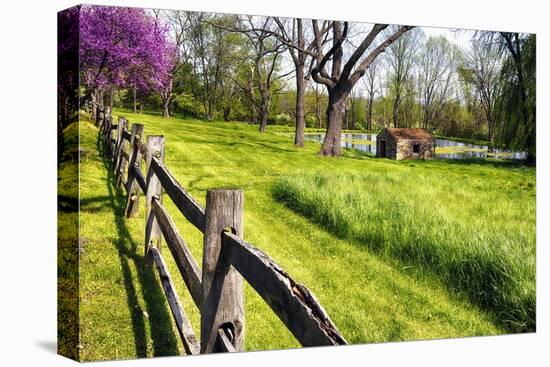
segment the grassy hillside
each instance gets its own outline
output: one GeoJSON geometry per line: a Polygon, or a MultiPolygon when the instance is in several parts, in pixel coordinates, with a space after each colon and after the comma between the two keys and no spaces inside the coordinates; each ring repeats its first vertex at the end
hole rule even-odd
{"type": "MultiPolygon", "coordinates": [[[[271,192],[278,179],[302,176],[306,173],[331,172],[336,175],[361,174],[367,172],[386,174],[393,171],[408,171],[412,180],[435,169],[444,181],[446,172],[455,177],[466,176],[481,180],[487,172],[496,170],[503,175],[524,175],[516,169],[491,165],[470,165],[441,162],[408,164],[369,158],[355,152],[346,152],[344,159],[319,158],[317,143],[307,143],[304,149],[294,148],[290,138],[272,133],[260,134],[255,126],[236,123],[208,122],[132,114],[116,110],[115,115],[123,115],[131,122],[145,123],[145,134],[164,134],[166,141],[166,164],[178,180],[204,206],[207,189],[218,187],[241,187],[245,193],[245,239],[265,251],[296,279],[305,284],[314,292],[349,343],[363,343],[498,334],[505,331],[496,323],[497,315],[475,305],[463,294],[450,291],[444,283],[432,275],[413,271],[408,267],[373,250],[315,223],[276,199],[271,192]]],[[[144,215],[136,219],[123,219],[122,214],[124,202],[122,192],[113,188],[109,164],[99,157],[97,150],[97,129],[84,122],[81,129],[83,135],[82,144],[94,154],[81,166],[81,232],[83,247],[81,258],[81,343],[83,359],[88,360],[177,354],[182,352],[155,270],[143,267],[144,215]]],[[[247,285],[245,289],[246,333],[246,350],[256,350],[297,347],[297,342],[258,295],[247,285]]],[[[202,238],[200,233],[182,217],[168,198],[164,202],[197,260],[202,258],[202,238]]],[[[165,256],[184,306],[198,335],[199,315],[167,250],[165,256]]],[[[534,173],[525,177],[527,183],[534,182],[534,173]]]]}

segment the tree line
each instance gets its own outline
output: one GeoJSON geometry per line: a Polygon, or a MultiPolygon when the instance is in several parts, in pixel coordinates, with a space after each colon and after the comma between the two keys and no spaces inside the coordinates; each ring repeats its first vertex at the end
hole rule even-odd
{"type": "Polygon", "coordinates": [[[536,149],[535,136],[535,35],[503,32],[471,32],[471,45],[466,48],[443,36],[427,36],[420,27],[254,16],[226,15],[198,12],[83,6],[80,10],[80,68],[83,87],[81,102],[100,101],[109,105],[125,106],[137,112],[143,109],[159,111],[165,117],[178,114],[209,120],[244,121],[257,124],[261,132],[265,132],[269,123],[295,125],[295,146],[303,146],[305,126],[326,129],[320,155],[340,156],[340,136],[343,129],[377,130],[383,127],[421,127],[442,135],[482,139],[528,152],[529,160],[534,161],[536,149]]]}

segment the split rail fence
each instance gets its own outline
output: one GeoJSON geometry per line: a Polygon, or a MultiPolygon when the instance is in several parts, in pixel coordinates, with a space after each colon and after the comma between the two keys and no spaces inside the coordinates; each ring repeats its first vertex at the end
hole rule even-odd
{"type": "Polygon", "coordinates": [[[145,234],[145,251],[146,261],[155,263],[159,277],[186,354],[243,351],[245,332],[245,315],[242,282],[244,278],[264,300],[303,346],[340,345],[347,343],[312,292],[302,284],[296,282],[264,252],[243,240],[243,191],[235,189],[213,189],[207,191],[206,208],[202,207],[179,183],[164,164],[165,152],[165,138],[160,135],[149,135],[143,140],[144,128],[143,124],[133,123],[130,129],[127,119],[120,117],[114,125],[109,107],[97,106],[95,116],[100,132],[106,157],[111,159],[116,185],[125,189],[127,196],[125,210],[125,217],[138,217],[140,196],[144,196],[146,203],[145,234]],[[176,291],[173,280],[161,252],[161,237],[163,237],[194,302],[201,313],[199,342],[176,291]],[[202,271],[162,202],[166,196],[170,198],[184,218],[204,234],[202,271]]]}

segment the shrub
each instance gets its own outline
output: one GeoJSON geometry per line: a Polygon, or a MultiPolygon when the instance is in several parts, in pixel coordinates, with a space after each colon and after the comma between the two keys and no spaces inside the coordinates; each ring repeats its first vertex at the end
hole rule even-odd
{"type": "Polygon", "coordinates": [[[292,124],[293,120],[291,116],[285,113],[274,115],[272,119],[274,124],[277,125],[288,125],[292,124]]]}

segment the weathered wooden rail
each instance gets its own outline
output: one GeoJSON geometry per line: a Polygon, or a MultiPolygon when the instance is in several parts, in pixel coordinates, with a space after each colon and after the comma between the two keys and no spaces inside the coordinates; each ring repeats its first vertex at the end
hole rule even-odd
{"type": "Polygon", "coordinates": [[[312,292],[303,285],[296,282],[264,252],[243,240],[243,191],[234,189],[208,189],[205,209],[182,187],[164,164],[164,136],[150,135],[143,141],[144,125],[135,123],[129,128],[128,121],[122,117],[113,125],[110,109],[98,106],[95,118],[100,129],[105,155],[112,160],[116,185],[124,188],[127,194],[125,214],[128,218],[138,216],[140,196],[144,195],[146,202],[145,235],[145,261],[154,262],[186,353],[193,354],[216,352],[231,352],[243,350],[245,334],[245,317],[242,279],[246,280],[264,300],[303,346],[340,345],[347,343],[312,292]],[[201,314],[200,343],[179,299],[171,276],[161,253],[161,237],[163,237],[194,302],[201,314]],[[184,218],[204,234],[202,271],[163,204],[164,193],[170,198],[184,218]]]}

